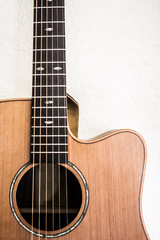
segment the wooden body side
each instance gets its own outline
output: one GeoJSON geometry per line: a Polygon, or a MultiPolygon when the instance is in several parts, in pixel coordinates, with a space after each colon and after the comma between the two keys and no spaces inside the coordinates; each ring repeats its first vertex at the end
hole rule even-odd
{"type": "MultiPolygon", "coordinates": [[[[116,131],[100,138],[90,141],[82,141],[77,138],[69,131],[68,141],[69,143],[69,161],[74,163],[80,170],[83,174],[89,186],[89,207],[86,216],[80,225],[72,232],[64,236],[56,239],[71,240],[80,240],[84,239],[89,240],[145,240],[150,239],[144,226],[141,205],[142,191],[146,161],[146,149],[143,139],[136,132],[127,130],[116,131]]],[[[0,193],[1,197],[0,202],[0,240],[31,240],[39,239],[37,237],[33,237],[20,226],[15,219],[11,211],[9,203],[9,191],[12,180],[15,174],[25,163],[29,161],[30,151],[30,100],[26,101],[17,101],[0,103],[0,138],[1,142],[0,149],[0,193]]]]}

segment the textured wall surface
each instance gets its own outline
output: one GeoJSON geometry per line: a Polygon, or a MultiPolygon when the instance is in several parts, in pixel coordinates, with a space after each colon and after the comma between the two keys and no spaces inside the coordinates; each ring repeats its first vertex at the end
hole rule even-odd
{"type": "MultiPolygon", "coordinates": [[[[68,91],[79,102],[80,108],[80,138],[86,139],[91,138],[106,131],[111,129],[128,128],[134,129],[141,133],[147,142],[148,150],[148,162],[144,188],[143,201],[143,209],[145,221],[149,234],[152,240],[160,240],[160,234],[159,220],[160,210],[160,143],[159,139],[160,133],[160,22],[160,1],[158,0],[90,0],[66,0],[67,60],[67,69],[68,91]]],[[[0,1],[0,14],[1,18],[0,27],[0,99],[8,98],[31,97],[32,49],[32,36],[33,0],[8,0],[4,1],[0,1]]]]}

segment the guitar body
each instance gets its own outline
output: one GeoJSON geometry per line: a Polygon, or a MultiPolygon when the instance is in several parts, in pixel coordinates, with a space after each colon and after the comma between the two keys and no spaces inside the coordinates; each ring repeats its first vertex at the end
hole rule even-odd
{"type": "MultiPolygon", "coordinates": [[[[68,135],[68,161],[76,166],[84,176],[88,186],[89,192],[89,204],[84,219],[80,222],[79,226],[69,233],[61,237],[57,237],[58,240],[80,240],[84,239],[89,240],[145,240],[149,239],[144,225],[141,205],[144,176],[146,161],[146,147],[143,138],[137,133],[131,130],[122,130],[114,131],[94,140],[86,141],[79,140],[76,136],[78,124],[78,109],[75,103],[70,100],[69,113],[68,119],[70,127],[68,135]]],[[[23,240],[38,239],[37,236],[32,235],[19,224],[13,215],[11,210],[9,197],[11,184],[16,173],[23,165],[30,161],[30,131],[31,101],[26,99],[22,100],[6,101],[0,103],[0,138],[1,142],[0,149],[0,219],[0,240],[23,240]]],[[[82,197],[82,206],[84,200],[82,197]]]]}

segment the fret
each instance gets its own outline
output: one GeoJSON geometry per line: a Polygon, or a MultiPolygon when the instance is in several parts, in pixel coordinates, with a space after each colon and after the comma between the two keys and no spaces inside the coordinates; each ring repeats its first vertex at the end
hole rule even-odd
{"type": "Polygon", "coordinates": [[[59,20],[60,21],[64,21],[65,19],[65,10],[64,8],[60,8],[54,9],[56,8],[51,9],[53,8],[49,8],[46,10],[45,8],[39,9],[34,9],[34,21],[39,22],[44,21],[42,22],[51,21],[55,21],[59,20]],[[36,18],[37,15],[37,20],[36,18]]]}
{"type": "Polygon", "coordinates": [[[49,146],[45,145],[41,145],[43,146],[37,145],[36,146],[32,146],[31,149],[31,153],[67,153],[68,151],[68,145],[54,145],[56,146],[48,145],[49,146]]]}
{"type": "MultiPolygon", "coordinates": [[[[31,152],[32,154],[37,153],[45,153],[49,154],[50,153],[54,153],[52,151],[50,152],[41,152],[37,151],[39,152],[31,152]]],[[[67,151],[65,152],[55,152],[58,153],[67,153],[67,151]]]]}
{"type": "Polygon", "coordinates": [[[42,127],[44,128],[32,128],[32,136],[56,136],[61,137],[59,136],[63,137],[61,136],[67,136],[67,129],[65,128],[57,128],[51,129],[53,128],[48,128],[42,127]],[[34,131],[34,135],[33,133],[34,131]]]}
{"type": "Polygon", "coordinates": [[[42,76],[37,76],[33,77],[33,85],[41,85],[39,84],[46,85],[53,85],[57,86],[58,85],[66,85],[66,75],[61,75],[57,76],[57,75],[52,76],[50,75],[46,76],[40,75],[42,76]]]}
{"type": "MultiPolygon", "coordinates": [[[[49,23],[65,23],[65,21],[44,21],[46,22],[41,21],[40,24],[46,23],[44,24],[49,23]]],[[[38,23],[39,25],[39,22],[36,22],[36,21],[32,23],[37,24],[38,23]]]]}
{"type": "Polygon", "coordinates": [[[66,108],[32,108],[32,111],[34,115],[32,116],[39,117],[41,112],[41,116],[43,117],[47,116],[45,117],[48,118],[52,117],[52,115],[55,117],[66,117],[66,112],[67,114],[66,108]]]}
{"type": "MultiPolygon", "coordinates": [[[[43,98],[48,98],[48,96],[43,97],[45,96],[34,96],[36,97],[33,96],[32,98],[40,98],[38,99],[43,98]]],[[[57,100],[64,98],[66,98],[66,96],[54,96],[54,98],[60,98],[57,100]]]]}
{"type": "Polygon", "coordinates": [[[46,99],[48,98],[37,98],[39,97],[32,99],[32,107],[40,107],[38,106],[42,107],[40,106],[45,107],[47,104],[47,106],[51,106],[52,105],[45,103],[48,101],[53,101],[53,104],[51,104],[55,106],[53,107],[67,107],[67,99],[66,97],[62,98],[53,98],[55,99],[51,98],[46,99]]]}
{"type": "Polygon", "coordinates": [[[34,50],[33,55],[33,60],[36,62],[43,61],[41,62],[46,61],[44,62],[51,61],[64,61],[66,60],[65,51],[66,50],[62,50],[60,51],[56,50],[52,51],[53,50],[49,50],[47,51],[43,50],[41,51],[37,51],[35,52],[34,50]]]}
{"type": "Polygon", "coordinates": [[[35,137],[66,137],[69,135],[59,134],[60,133],[54,134],[46,134],[48,133],[44,134],[40,133],[38,135],[38,130],[36,129],[37,130],[37,134],[34,134],[30,136],[34,138],[35,137]]]}
{"type": "MultiPolygon", "coordinates": [[[[65,37],[65,35],[50,35],[48,36],[47,37],[47,38],[52,37],[52,38],[65,37]]],[[[44,35],[40,36],[33,36],[33,38],[46,38],[46,36],[42,36],[44,35]]]]}
{"type": "Polygon", "coordinates": [[[44,136],[46,137],[42,136],[36,136],[34,137],[34,141],[35,143],[39,143],[41,142],[42,144],[47,143],[45,144],[51,143],[53,142],[58,144],[61,143],[66,143],[67,141],[67,137],[65,136],[62,137],[58,136],[59,137],[55,136],[44,136]]]}
{"type": "Polygon", "coordinates": [[[52,48],[54,49],[35,49],[32,51],[52,51],[56,50],[59,51],[64,50],[66,49],[57,48],[59,49],[55,48],[52,48]]]}
{"type": "MultiPolygon", "coordinates": [[[[62,116],[64,117],[60,116],[55,116],[57,117],[53,116],[49,117],[47,116],[43,117],[45,116],[39,117],[40,116],[35,116],[31,118],[36,119],[41,119],[39,118],[44,119],[48,118],[47,119],[49,118],[50,119],[54,119],[55,122],[55,119],[65,119],[66,118],[67,120],[67,116],[62,116]]],[[[45,125],[46,127],[46,124],[45,125]]]]}
{"type": "Polygon", "coordinates": [[[39,163],[39,157],[41,154],[41,162],[44,163],[49,162],[47,163],[52,163],[53,160],[55,164],[56,163],[67,163],[68,159],[68,153],[46,153],[48,154],[44,153],[37,153],[33,154],[31,154],[31,162],[33,162],[33,155],[34,155],[34,161],[35,163],[39,163]]]}
{"type": "Polygon", "coordinates": [[[38,64],[44,64],[42,63],[47,64],[61,63],[67,63],[64,61],[58,61],[60,62],[56,61],[57,62],[33,62],[34,65],[35,63],[38,64]]]}
{"type": "Polygon", "coordinates": [[[46,0],[34,0],[34,6],[40,7],[42,6],[46,7],[44,6],[64,6],[64,0],[52,0],[51,2],[46,0]]]}
{"type": "Polygon", "coordinates": [[[46,101],[44,99],[40,100],[39,99],[37,100],[36,98],[36,100],[32,102],[32,107],[45,107],[49,106],[48,107],[53,105],[54,108],[67,108],[67,100],[65,99],[62,100],[61,98],[61,102],[60,100],[59,102],[58,99],[56,99],[57,101],[54,101],[53,100],[53,104],[46,104],[46,101]]]}
{"type": "Polygon", "coordinates": [[[67,119],[63,118],[56,118],[49,121],[53,123],[52,124],[46,125],[46,117],[44,120],[42,117],[42,120],[39,116],[39,118],[35,117],[33,121],[33,119],[31,120],[32,124],[31,125],[31,129],[35,129],[33,128],[38,129],[38,128],[40,129],[44,129],[42,128],[47,129],[54,130],[55,128],[56,132],[59,128],[61,130],[62,128],[66,130],[64,131],[68,131],[67,119]]]}
{"type": "MultiPolygon", "coordinates": [[[[65,126],[67,127],[67,117],[63,118],[65,117],[61,118],[63,117],[58,117],[50,119],[54,121],[53,122],[51,126],[57,127],[58,125],[58,127],[65,126]]],[[[43,121],[44,118],[39,119],[41,118],[39,117],[34,117],[36,118],[32,118],[31,125],[32,126],[34,125],[40,127],[46,127],[45,121],[43,121]]]]}
{"type": "Polygon", "coordinates": [[[57,137],[55,136],[60,137],[66,137],[67,136],[64,132],[63,134],[64,130],[59,132],[57,131],[53,131],[53,133],[47,129],[47,131],[43,130],[45,131],[40,131],[40,129],[35,129],[36,131],[34,135],[31,136],[34,137],[41,136],[41,137],[45,136],[52,137],[57,137]]]}
{"type": "MultiPolygon", "coordinates": [[[[40,137],[40,138],[44,137],[48,138],[46,137],[52,137],[52,140],[54,140],[54,137],[56,137],[60,138],[65,137],[65,139],[68,135],[67,134],[68,130],[67,132],[67,127],[63,128],[64,127],[58,128],[53,128],[55,129],[49,128],[45,128],[45,127],[44,125],[42,129],[42,127],[32,128],[31,133],[31,137],[34,138],[40,137]]],[[[51,141],[53,142],[55,141],[51,141]]]]}
{"type": "Polygon", "coordinates": [[[38,135],[34,134],[30,136],[35,138],[38,137],[43,138],[43,137],[47,138],[51,137],[52,138],[56,137],[59,138],[66,137],[69,135],[54,135],[56,134],[50,135],[45,134],[47,135],[38,134],[40,135],[36,134],[38,135]]]}
{"type": "MultiPolygon", "coordinates": [[[[41,116],[43,117],[37,116],[39,117],[35,116],[31,118],[36,120],[37,119],[42,119],[41,121],[42,123],[43,119],[44,119],[48,118],[46,119],[50,118],[49,119],[54,119],[53,123],[54,121],[55,123],[55,120],[59,119],[63,119],[64,121],[65,117],[67,120],[67,116],[63,116],[62,118],[62,116],[58,116],[54,117],[55,116],[49,117],[44,116],[46,117],[41,116]]],[[[43,125],[46,126],[46,124],[43,125]]],[[[58,126],[57,124],[56,126],[58,126]]],[[[51,120],[49,120],[49,121],[50,121],[51,120]]],[[[44,123],[45,123],[46,122],[44,122],[44,123]]]]}
{"type": "Polygon", "coordinates": [[[47,107],[32,107],[32,109],[54,109],[52,108],[56,109],[55,108],[59,109],[63,109],[68,107],[59,107],[61,106],[56,107],[54,106],[50,107],[46,106],[47,107]]]}
{"type": "MultiPolygon", "coordinates": [[[[58,119],[64,119],[68,117],[66,116],[62,116],[64,117],[60,116],[56,116],[55,118],[55,116],[49,117],[45,117],[47,116],[43,117],[42,115],[41,119],[47,119],[45,118],[49,119],[47,118],[51,119],[55,119],[53,120],[58,119]]],[[[35,119],[37,119],[35,118],[40,119],[40,117],[39,117],[35,116],[31,118],[35,119]]],[[[45,123],[45,125],[46,125],[46,124],[45,123]]]]}
{"type": "MultiPolygon", "coordinates": [[[[53,114],[56,116],[54,117],[58,117],[58,116],[62,118],[64,118],[66,116],[66,112],[63,113],[60,111],[64,109],[60,109],[57,113],[56,109],[54,109],[54,113],[52,111],[52,109],[48,109],[47,112],[45,109],[41,109],[41,111],[40,110],[38,109],[34,109],[36,110],[32,111],[33,116],[38,117],[43,117],[48,116],[45,118],[48,118],[52,117],[53,114]],[[34,113],[35,111],[35,115],[34,113]],[[40,111],[41,113],[40,115],[40,111]]],[[[41,120],[44,121],[44,125],[47,125],[45,124],[46,120],[44,119],[45,120],[41,120]]]]}
{"type": "Polygon", "coordinates": [[[38,22],[34,24],[34,36],[39,36],[44,35],[42,36],[53,35],[65,35],[65,23],[59,22],[55,23],[51,22],[45,22],[41,23],[43,22],[38,22]],[[54,29],[50,31],[46,31],[47,28],[51,28],[54,29]]]}
{"type": "MultiPolygon", "coordinates": [[[[43,146],[66,146],[64,145],[68,146],[68,143],[61,143],[63,144],[58,143],[58,145],[53,143],[48,143],[46,144],[41,144],[42,147],[43,146]]],[[[36,144],[30,144],[33,146],[40,146],[40,145],[35,143],[36,144]]]]}
{"type": "Polygon", "coordinates": [[[33,91],[32,96],[33,94],[33,98],[36,94],[36,98],[41,97],[51,98],[53,96],[58,99],[61,98],[66,95],[66,89],[65,91],[62,87],[62,91],[61,88],[58,89],[47,88],[47,92],[45,89],[46,88],[36,88],[35,90],[35,88],[31,91],[33,91]],[[60,91],[58,90],[60,89],[60,91]]]}
{"type": "Polygon", "coordinates": [[[53,87],[51,88],[58,87],[66,87],[66,85],[55,85],[57,86],[53,85],[32,85],[32,87],[41,87],[39,88],[44,87],[53,87]]]}
{"type": "Polygon", "coordinates": [[[51,88],[53,87],[47,87],[49,88],[45,87],[37,88],[33,87],[32,91],[32,93],[33,91],[32,96],[40,96],[38,97],[43,96],[52,97],[52,96],[56,97],[54,96],[61,97],[66,96],[66,88],[62,87],[57,87],[51,88]]]}
{"type": "MultiPolygon", "coordinates": [[[[33,127],[34,123],[31,128],[32,134],[36,133],[36,135],[45,135],[44,134],[46,132],[48,131],[47,135],[52,135],[52,133],[55,133],[55,135],[59,134],[63,135],[68,132],[68,128],[67,124],[66,126],[59,126],[59,123],[58,125],[54,125],[53,127],[53,124],[49,126],[52,126],[52,128],[47,128],[44,122],[42,121],[40,126],[34,126],[33,127]],[[37,132],[35,132],[33,131],[37,130],[37,132]],[[43,133],[43,134],[41,134],[41,130],[43,133]]],[[[63,125],[66,123],[62,124],[63,125]]]]}
{"type": "Polygon", "coordinates": [[[31,102],[33,103],[32,105],[32,109],[37,108],[41,109],[42,108],[48,108],[46,109],[51,108],[67,108],[67,105],[65,100],[64,99],[62,103],[62,100],[60,104],[60,101],[57,101],[55,104],[55,102],[51,100],[45,101],[45,102],[41,100],[42,101],[35,101],[31,102]]]}
{"type": "Polygon", "coordinates": [[[40,116],[45,117],[46,115],[46,118],[53,117],[51,116],[58,117],[63,117],[67,116],[67,109],[60,109],[56,108],[58,109],[54,108],[54,109],[52,108],[50,109],[32,109],[32,116],[36,116],[36,117],[40,116]]]}
{"type": "MultiPolygon", "coordinates": [[[[56,98],[59,102],[62,98],[64,102],[64,99],[66,99],[66,96],[54,96],[55,102],[56,100],[56,98]]],[[[46,99],[48,98],[48,96],[44,96],[46,97],[42,96],[36,96],[34,97],[33,95],[32,99],[46,99]]],[[[49,97],[50,99],[52,98],[50,97],[49,97]]],[[[34,101],[35,100],[33,100],[33,101],[34,101]]]]}
{"type": "Polygon", "coordinates": [[[45,50],[47,46],[48,49],[65,49],[65,37],[62,35],[58,35],[56,36],[43,36],[42,38],[40,37],[35,38],[33,42],[33,46],[34,50],[36,49],[40,49],[45,50]]]}
{"type": "Polygon", "coordinates": [[[67,126],[51,126],[53,127],[49,126],[32,126],[32,128],[52,128],[50,129],[59,128],[66,128],[67,131],[67,126]]]}
{"type": "MultiPolygon", "coordinates": [[[[54,100],[50,99],[47,100],[48,101],[53,101],[53,104],[51,104],[55,106],[53,107],[67,107],[67,99],[65,98],[61,99],[63,98],[60,99],[56,98],[54,100]]],[[[51,105],[46,103],[46,100],[46,99],[41,98],[43,99],[41,99],[37,98],[33,100],[32,98],[32,106],[35,107],[33,106],[38,107],[42,107],[40,106],[44,107],[49,106],[51,105]]]]}
{"type": "Polygon", "coordinates": [[[59,76],[63,75],[63,76],[67,74],[63,73],[47,73],[45,74],[41,73],[37,73],[35,74],[31,74],[34,76],[59,76]]]}
{"type": "Polygon", "coordinates": [[[51,8],[52,9],[57,8],[55,9],[60,8],[64,8],[64,6],[45,6],[43,7],[34,7],[34,9],[50,9],[51,8]]]}

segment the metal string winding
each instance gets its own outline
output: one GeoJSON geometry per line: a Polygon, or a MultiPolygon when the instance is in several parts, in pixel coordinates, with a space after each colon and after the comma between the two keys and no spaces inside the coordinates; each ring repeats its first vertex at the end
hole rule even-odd
{"type": "MultiPolygon", "coordinates": [[[[41,128],[41,109],[42,97],[41,99],[42,93],[42,74],[40,74],[40,100],[39,98],[40,102],[40,128],[39,149],[40,154],[39,155],[39,202],[38,206],[39,205],[38,215],[39,219],[38,217],[38,224],[39,232],[40,234],[41,222],[41,151],[42,153],[41,148],[41,136],[42,138],[41,133],[42,135],[41,128]]],[[[40,22],[41,28],[41,35],[40,42],[41,40],[40,49],[41,47],[40,56],[40,66],[42,70],[42,50],[43,46],[42,41],[42,33],[43,23],[42,25],[43,19],[43,10],[42,8],[43,4],[43,0],[41,0],[41,24],[40,22]]],[[[39,238],[40,240],[40,235],[39,238]]]]}
{"type": "MultiPolygon", "coordinates": [[[[67,160],[66,155],[67,149],[68,143],[69,142],[66,142],[67,130],[67,128],[68,120],[65,128],[65,184],[66,194],[65,193],[66,197],[65,195],[66,199],[66,225],[68,225],[68,178],[67,173],[68,175],[67,170],[67,160]],[[67,144],[66,146],[66,143],[67,143],[67,144]]],[[[66,85],[64,88],[65,97],[64,100],[64,106],[68,107],[67,106],[66,88],[66,85]]],[[[63,52],[63,61],[66,57],[66,55],[65,50],[63,52]]],[[[61,25],[63,26],[62,29],[63,30],[62,33],[63,31],[65,36],[65,29],[64,24],[61,25]]],[[[63,11],[64,13],[63,17],[65,21],[65,7],[63,11]]],[[[66,111],[66,115],[67,113],[67,108],[63,108],[65,109],[64,112],[66,111]]],[[[65,40],[64,42],[64,49],[65,49],[65,40]]],[[[64,7],[65,5],[65,0],[64,1],[64,7]]]]}
{"type": "MultiPolygon", "coordinates": [[[[33,84],[34,92],[33,97],[34,95],[34,116],[33,133],[33,162],[32,179],[32,219],[31,223],[32,227],[32,231],[33,233],[34,217],[34,179],[35,171],[34,173],[35,163],[35,119],[36,103],[36,97],[35,99],[36,93],[36,67],[37,55],[37,51],[35,51],[35,63],[34,72],[35,74],[33,78],[34,78],[33,84]]],[[[37,49],[37,35],[36,37],[37,33],[37,0],[36,1],[36,15],[35,20],[36,18],[35,31],[35,49],[37,49]]],[[[31,239],[33,240],[33,234],[32,232],[31,239]]]]}
{"type": "MultiPolygon", "coordinates": [[[[47,105],[48,98],[47,100],[48,94],[48,34],[46,31],[46,60],[47,64],[45,65],[47,65],[46,70],[46,204],[45,202],[46,207],[46,211],[45,224],[45,228],[47,232],[47,221],[48,223],[47,214],[47,200],[48,186],[47,182],[48,178],[47,173],[48,175],[48,153],[47,155],[48,149],[47,147],[48,143],[48,130],[47,126],[48,112],[48,103],[47,105]]],[[[45,2],[47,2],[46,7],[46,30],[48,27],[48,1],[45,2]]],[[[47,237],[46,238],[47,240],[47,237]]]]}
{"type": "MultiPolygon", "coordinates": [[[[61,191],[60,193],[61,188],[60,183],[61,185],[60,178],[60,156],[59,141],[60,140],[59,137],[60,133],[59,132],[59,125],[60,127],[59,116],[60,116],[59,113],[59,95],[60,97],[59,92],[59,75],[57,75],[58,85],[57,89],[58,101],[57,100],[58,104],[56,105],[58,105],[57,109],[58,113],[57,116],[58,114],[58,137],[57,135],[58,143],[57,141],[58,147],[58,155],[57,153],[58,157],[58,183],[59,195],[58,193],[59,197],[59,230],[61,227],[61,205],[60,207],[61,203],[61,191]]],[[[57,34],[58,32],[58,8],[56,8],[56,18],[57,30],[57,34]]],[[[58,41],[58,37],[56,37],[57,47],[58,50],[60,48],[58,48],[59,46],[58,41]]],[[[59,56],[59,50],[56,51],[58,51],[57,56],[56,62],[58,62],[59,56]]]]}

